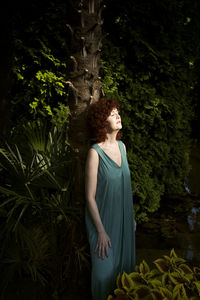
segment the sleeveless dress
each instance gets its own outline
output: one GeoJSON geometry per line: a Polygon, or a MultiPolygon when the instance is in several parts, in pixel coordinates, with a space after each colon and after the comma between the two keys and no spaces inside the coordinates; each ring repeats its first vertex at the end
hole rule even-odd
{"type": "Polygon", "coordinates": [[[131,183],[131,179],[125,150],[122,141],[118,141],[119,148],[121,153],[121,167],[105,153],[101,147],[97,144],[92,145],[92,148],[96,150],[99,156],[99,162],[96,193],[95,199],[99,210],[100,216],[106,232],[110,238],[112,246],[112,248],[109,247],[109,256],[104,256],[104,260],[98,257],[98,251],[94,254],[94,250],[96,246],[98,234],[90,216],[87,206],[86,205],[85,216],[86,226],[88,238],[90,245],[90,250],[92,266],[91,279],[91,284],[93,300],[106,300],[108,295],[112,293],[115,287],[117,275],[124,272],[129,273],[135,271],[135,234],[134,225],[133,204],[131,183]]]}

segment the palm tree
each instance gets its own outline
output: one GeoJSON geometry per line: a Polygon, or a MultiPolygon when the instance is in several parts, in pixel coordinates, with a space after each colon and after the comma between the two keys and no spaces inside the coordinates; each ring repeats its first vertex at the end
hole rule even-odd
{"type": "Polygon", "coordinates": [[[101,47],[102,33],[101,28],[102,24],[101,13],[104,6],[100,4],[100,0],[70,1],[71,6],[69,10],[71,15],[69,18],[70,22],[67,25],[70,43],[70,72],[68,75],[67,83],[69,87],[69,95],[71,116],[70,135],[69,142],[73,150],[73,159],[75,163],[76,192],[73,196],[75,203],[82,203],[84,186],[83,188],[84,176],[84,165],[87,149],[88,151],[88,131],[86,123],[86,118],[87,110],[91,102],[98,100],[102,92],[102,88],[99,75],[99,63],[101,47]]]}

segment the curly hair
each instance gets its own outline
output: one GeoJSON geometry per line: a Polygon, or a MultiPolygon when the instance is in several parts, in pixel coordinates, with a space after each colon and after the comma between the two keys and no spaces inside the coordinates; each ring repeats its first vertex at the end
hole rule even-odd
{"type": "MultiPolygon", "coordinates": [[[[118,101],[114,98],[110,98],[102,97],[97,102],[93,103],[90,105],[87,118],[88,124],[90,128],[90,133],[91,141],[98,142],[102,142],[106,140],[107,127],[108,125],[107,119],[113,109],[115,108],[119,109],[119,105],[118,101]]],[[[120,139],[121,135],[119,131],[116,138],[120,139]]]]}

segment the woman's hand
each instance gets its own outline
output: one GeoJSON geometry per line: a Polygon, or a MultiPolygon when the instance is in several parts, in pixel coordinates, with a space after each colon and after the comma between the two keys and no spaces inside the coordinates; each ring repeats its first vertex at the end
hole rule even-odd
{"type": "Polygon", "coordinates": [[[105,231],[98,233],[98,237],[96,247],[94,251],[95,254],[98,249],[98,258],[102,257],[102,261],[104,258],[104,252],[107,257],[108,257],[109,253],[108,252],[108,247],[112,247],[111,241],[109,237],[105,231]]]}
{"type": "Polygon", "coordinates": [[[136,228],[137,224],[135,220],[134,219],[135,230],[136,232],[136,228]]]}

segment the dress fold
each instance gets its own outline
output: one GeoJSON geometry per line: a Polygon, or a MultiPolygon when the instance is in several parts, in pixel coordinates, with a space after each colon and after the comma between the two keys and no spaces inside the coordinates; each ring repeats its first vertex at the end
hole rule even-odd
{"type": "Polygon", "coordinates": [[[118,141],[119,148],[121,153],[121,166],[120,166],[108,156],[98,144],[92,145],[92,148],[96,150],[99,156],[99,162],[96,193],[95,198],[99,211],[102,222],[107,233],[111,240],[112,248],[109,248],[109,254],[108,258],[105,256],[104,260],[98,258],[98,253],[94,253],[97,240],[97,232],[89,213],[87,206],[86,205],[85,216],[86,226],[90,248],[92,265],[91,280],[91,285],[93,300],[106,300],[109,294],[112,293],[116,283],[116,279],[119,272],[132,273],[135,269],[135,234],[134,225],[133,202],[133,196],[131,184],[131,180],[126,153],[122,141],[118,141]]]}

